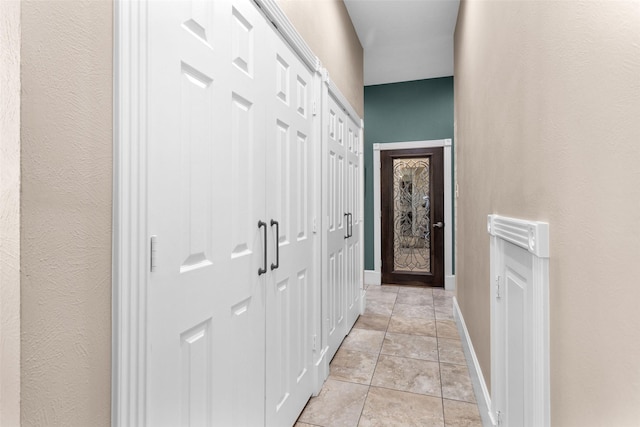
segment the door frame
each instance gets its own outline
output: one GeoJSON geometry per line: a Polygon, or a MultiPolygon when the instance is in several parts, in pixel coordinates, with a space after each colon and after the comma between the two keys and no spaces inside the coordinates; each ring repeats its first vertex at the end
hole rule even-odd
{"type": "MultiPolygon", "coordinates": [[[[150,258],[150,241],[146,222],[147,212],[147,86],[148,64],[147,11],[149,0],[114,0],[113,5],[114,18],[113,23],[114,38],[113,57],[113,150],[112,269],[112,340],[111,363],[111,426],[147,425],[146,367],[148,342],[147,337],[147,295],[150,258]]],[[[317,80],[327,75],[319,59],[313,52],[282,10],[276,0],[254,0],[263,15],[275,25],[276,30],[314,74],[313,88],[315,101],[311,113],[316,116],[320,95],[316,92],[318,85],[317,80]]],[[[321,288],[314,289],[315,336],[321,336],[321,288]]],[[[314,202],[315,217],[319,219],[321,210],[320,167],[314,174],[316,194],[314,202]]],[[[314,355],[316,390],[320,391],[324,378],[318,376],[323,358],[319,348],[314,355]]],[[[320,253],[322,239],[315,239],[314,246],[316,253],[320,253]]],[[[320,156],[321,144],[318,140],[313,148],[316,156],[320,156]]],[[[320,273],[321,262],[316,255],[314,269],[320,273]]],[[[313,234],[317,233],[317,220],[313,222],[313,234]]],[[[317,119],[315,127],[321,127],[321,121],[317,119]]],[[[320,128],[316,134],[321,138],[320,128]]],[[[321,275],[317,273],[319,284],[321,275]]]]}
{"type": "Polygon", "coordinates": [[[452,148],[452,139],[443,139],[439,140],[409,141],[373,144],[374,200],[374,262],[375,284],[381,284],[382,249],[381,244],[381,172],[380,152],[386,150],[399,150],[421,148],[443,148],[444,200],[445,236],[444,252],[445,268],[444,274],[445,278],[445,290],[455,291],[456,284],[452,269],[453,265],[453,225],[452,192],[452,168],[451,164],[452,148]]]}

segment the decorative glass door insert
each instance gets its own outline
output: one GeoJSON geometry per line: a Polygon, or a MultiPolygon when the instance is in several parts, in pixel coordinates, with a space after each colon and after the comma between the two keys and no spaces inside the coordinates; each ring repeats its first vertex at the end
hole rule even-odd
{"type": "Polygon", "coordinates": [[[430,158],[399,158],[393,159],[393,219],[394,271],[421,272],[431,272],[430,239],[431,222],[430,217],[430,158]]]}

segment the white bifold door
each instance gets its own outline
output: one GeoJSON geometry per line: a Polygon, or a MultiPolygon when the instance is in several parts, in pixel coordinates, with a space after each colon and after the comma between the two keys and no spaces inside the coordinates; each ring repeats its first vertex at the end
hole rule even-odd
{"type": "Polygon", "coordinates": [[[337,100],[329,88],[325,110],[325,147],[322,155],[326,157],[324,167],[325,185],[323,209],[326,213],[323,267],[325,274],[324,286],[327,303],[323,311],[328,324],[328,361],[332,358],[346,335],[351,330],[361,311],[362,287],[363,283],[361,230],[362,222],[362,200],[361,177],[362,170],[361,127],[350,115],[345,112],[345,107],[337,100]]]}
{"type": "Polygon", "coordinates": [[[314,201],[314,118],[310,107],[318,80],[282,40],[250,0],[182,1],[148,1],[148,196],[148,223],[153,255],[147,297],[148,346],[146,377],[147,426],[229,426],[292,425],[312,392],[312,292],[315,278],[313,221],[314,201]]]}

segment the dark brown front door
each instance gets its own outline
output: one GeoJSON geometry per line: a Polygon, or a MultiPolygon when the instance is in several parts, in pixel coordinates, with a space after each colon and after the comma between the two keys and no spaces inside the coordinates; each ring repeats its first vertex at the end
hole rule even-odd
{"type": "Polygon", "coordinates": [[[415,149],[381,151],[382,255],[382,283],[422,285],[444,287],[444,221],[443,148],[421,148],[415,149]]]}

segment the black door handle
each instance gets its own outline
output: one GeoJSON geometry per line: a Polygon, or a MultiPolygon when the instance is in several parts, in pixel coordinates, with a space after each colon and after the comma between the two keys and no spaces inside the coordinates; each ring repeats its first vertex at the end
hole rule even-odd
{"type": "Polygon", "coordinates": [[[350,237],[349,232],[349,224],[348,226],[349,220],[349,213],[344,213],[345,218],[346,216],[345,225],[346,234],[344,238],[344,239],[348,239],[350,237]]]}
{"type": "Polygon", "coordinates": [[[258,228],[264,227],[264,253],[263,268],[259,268],[258,273],[259,276],[266,273],[267,271],[267,225],[264,221],[259,221],[258,224],[258,228]]]}
{"type": "MultiPolygon", "coordinates": [[[[273,270],[279,268],[279,222],[272,219],[270,222],[271,227],[276,226],[276,262],[275,264],[271,263],[271,270],[273,270]]],[[[266,267],[266,262],[265,265],[266,267]]]]}

